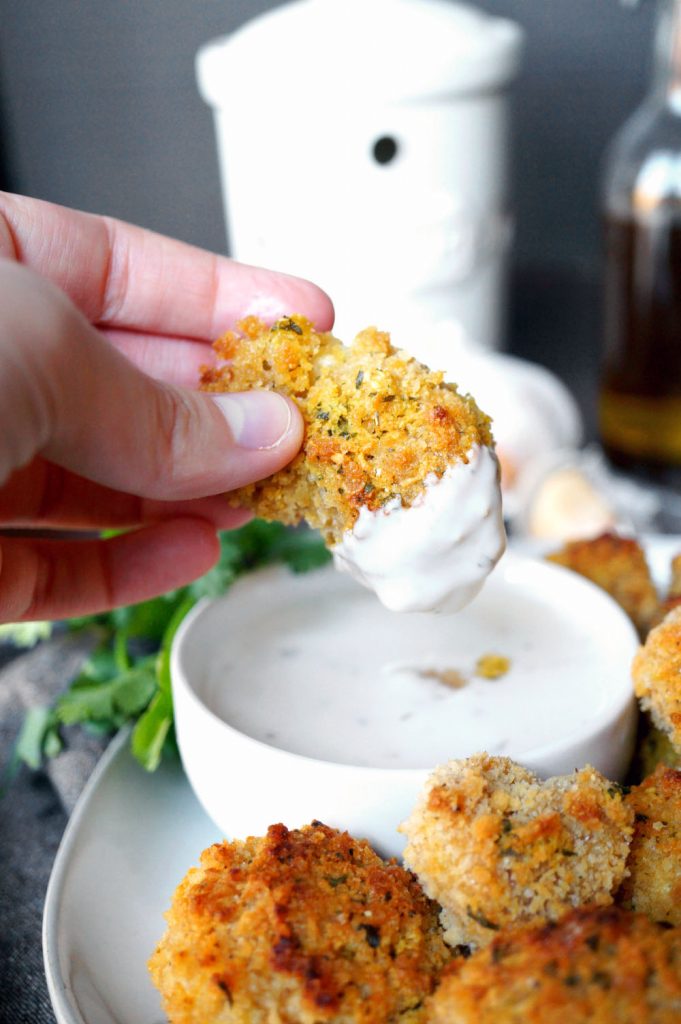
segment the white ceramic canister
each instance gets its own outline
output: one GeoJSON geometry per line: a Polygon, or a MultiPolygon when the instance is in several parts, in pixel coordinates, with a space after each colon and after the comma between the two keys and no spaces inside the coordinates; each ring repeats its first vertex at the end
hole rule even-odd
{"type": "Polygon", "coordinates": [[[337,333],[346,340],[371,323],[392,331],[398,342],[431,323],[455,323],[472,340],[488,348],[499,346],[503,319],[504,270],[511,234],[508,182],[508,113],[505,89],[518,68],[523,34],[515,24],[447,0],[296,0],[253,20],[232,35],[209,43],[197,55],[198,78],[202,94],[214,110],[229,238],[234,258],[311,278],[328,291],[337,309],[337,333]]]}

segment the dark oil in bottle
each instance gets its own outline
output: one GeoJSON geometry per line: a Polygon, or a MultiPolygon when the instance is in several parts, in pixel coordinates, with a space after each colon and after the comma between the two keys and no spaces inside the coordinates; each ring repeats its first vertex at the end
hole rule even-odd
{"type": "Polygon", "coordinates": [[[681,486],[681,213],[658,208],[647,217],[610,215],[606,222],[605,345],[599,404],[600,433],[604,450],[612,463],[635,476],[675,488],[681,486]]]}

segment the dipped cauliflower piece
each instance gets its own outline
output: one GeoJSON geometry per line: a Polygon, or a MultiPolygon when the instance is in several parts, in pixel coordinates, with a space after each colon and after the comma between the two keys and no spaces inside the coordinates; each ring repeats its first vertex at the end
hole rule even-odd
{"type": "Polygon", "coordinates": [[[303,520],[321,532],[338,566],[375,591],[386,606],[396,610],[457,610],[475,595],[505,548],[498,463],[494,451],[489,419],[471,398],[404,352],[393,348],[388,334],[372,327],[362,331],[348,347],[329,333],[317,333],[307,319],[291,315],[269,327],[251,317],[215,343],[220,365],[203,370],[202,387],[209,392],[275,389],[296,400],[305,421],[305,436],[301,451],[287,467],[267,479],[238,489],[229,497],[233,503],[251,508],[261,517],[295,525],[303,520]]]}

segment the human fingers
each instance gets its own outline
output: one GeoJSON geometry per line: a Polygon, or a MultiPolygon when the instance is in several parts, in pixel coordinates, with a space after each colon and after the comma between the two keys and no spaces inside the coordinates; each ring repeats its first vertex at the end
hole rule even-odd
{"type": "Polygon", "coordinates": [[[329,329],[333,322],[333,307],[328,297],[315,285],[294,277],[245,265],[117,220],[70,210],[50,203],[0,192],[0,254],[28,265],[52,281],[65,292],[92,323],[149,333],[210,340],[232,328],[238,319],[253,314],[268,322],[294,312],[305,314],[320,329],[329,329]]]}
{"type": "Polygon", "coordinates": [[[207,343],[195,340],[141,334],[131,331],[103,330],[104,334],[110,342],[143,372],[167,383],[183,387],[197,388],[201,367],[214,364],[214,352],[207,343]]]}
{"type": "Polygon", "coordinates": [[[114,490],[81,477],[38,457],[27,466],[15,471],[0,490],[0,524],[6,527],[57,528],[80,530],[135,527],[173,518],[195,516],[210,522],[216,529],[232,529],[242,525],[253,516],[249,511],[230,507],[223,494],[179,502],[149,500],[130,493],[114,490]]]}
{"type": "Polygon", "coordinates": [[[107,540],[83,540],[59,541],[0,536],[0,622],[16,622],[47,619],[60,619],[83,614],[92,614],[122,605],[136,603],[185,584],[209,570],[219,557],[219,541],[212,525],[200,519],[186,518],[167,521],[107,540]]]}
{"type": "Polygon", "coordinates": [[[4,317],[0,344],[0,484],[39,453],[49,461],[104,486],[159,500],[182,500],[218,494],[269,475],[284,466],[296,454],[302,440],[302,420],[295,404],[273,392],[259,391],[211,396],[159,383],[138,371],[86,321],[65,296],[42,278],[9,261],[0,261],[0,308],[4,317]]]}

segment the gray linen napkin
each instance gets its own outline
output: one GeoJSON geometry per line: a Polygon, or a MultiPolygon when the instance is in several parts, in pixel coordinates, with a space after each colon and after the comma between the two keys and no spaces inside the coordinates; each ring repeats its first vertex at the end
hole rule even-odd
{"type": "MultiPolygon", "coordinates": [[[[4,783],[0,799],[0,1005],[0,1024],[55,1024],[45,984],[41,945],[42,908],[50,872],[67,818],[107,742],[74,729],[67,731],[67,749],[41,771],[19,770],[12,780],[4,783]]],[[[0,644],[0,778],[3,777],[27,708],[50,704],[79,670],[97,640],[94,636],[64,634],[50,639],[29,652],[20,653],[0,644]]]]}
{"type": "MultiPolygon", "coordinates": [[[[94,649],[97,639],[93,633],[58,635],[12,660],[0,673],[0,740],[3,751],[11,751],[25,714],[32,707],[49,706],[77,673],[86,657],[94,649]]],[[[66,742],[64,752],[46,764],[46,772],[66,813],[70,814],[82,789],[106,744],[106,740],[90,736],[78,728],[65,730],[66,742]]]]}

